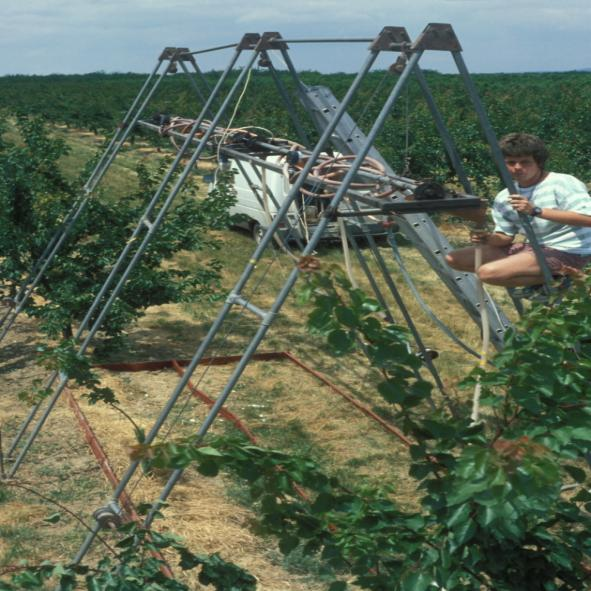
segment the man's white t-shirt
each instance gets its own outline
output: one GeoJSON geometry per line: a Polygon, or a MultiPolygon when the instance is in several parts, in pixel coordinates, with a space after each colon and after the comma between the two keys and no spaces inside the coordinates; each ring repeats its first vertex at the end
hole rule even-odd
{"type": "MultiPolygon", "coordinates": [[[[532,187],[523,188],[516,185],[516,190],[530,200],[534,206],[544,209],[557,209],[579,213],[591,216],[591,197],[585,185],[575,177],[567,174],[550,172],[545,179],[532,187]]],[[[536,217],[530,217],[532,228],[540,244],[558,250],[581,255],[591,254],[591,227],[581,227],[565,225],[536,217]]],[[[506,188],[498,194],[495,198],[492,210],[492,216],[495,223],[495,232],[501,232],[511,236],[518,233],[525,234],[517,212],[511,207],[509,199],[509,192],[506,188]]]]}

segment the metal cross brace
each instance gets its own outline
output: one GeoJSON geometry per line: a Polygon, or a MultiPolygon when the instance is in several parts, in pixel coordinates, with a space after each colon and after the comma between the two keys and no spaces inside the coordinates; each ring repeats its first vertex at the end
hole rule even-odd
{"type": "Polygon", "coordinates": [[[140,90],[95,167],[85,184],[82,193],[74,202],[65,218],[57,229],[29,274],[24,279],[18,289],[11,306],[0,321],[0,342],[6,336],[19,314],[25,307],[33,293],[78,220],[83,213],[96,188],[130,134],[145,107],[152,98],[162,81],[173,65],[176,58],[176,52],[163,52],[158,60],[156,65],[140,90]],[[168,60],[166,67],[161,71],[162,65],[168,60]]]}
{"type": "MultiPolygon", "coordinates": [[[[237,48],[225,71],[212,92],[181,149],[141,217],[137,225],[79,327],[74,338],[77,343],[86,329],[94,319],[86,337],[78,348],[78,355],[83,355],[103,323],[112,305],[123,288],[130,274],[140,261],[152,238],[162,223],[165,216],[207,144],[209,138],[253,64],[258,53],[254,51],[247,65],[240,73],[215,116],[210,127],[193,153],[162,204],[158,207],[161,198],[173,177],[190,145],[214,99],[232,70],[244,48],[254,49],[258,40],[258,35],[253,43],[251,34],[237,48]],[[152,214],[156,214],[155,220],[151,220],[152,214]],[[143,233],[144,236],[140,244],[139,240],[143,233]],[[115,286],[111,289],[116,280],[115,286]]],[[[15,450],[19,442],[45,401],[45,408],[8,472],[8,477],[14,476],[46,421],[69,380],[69,376],[63,372],[54,372],[47,382],[46,389],[54,388],[49,399],[34,406],[25,420],[10,448],[11,452],[15,450]],[[58,384],[54,386],[59,377],[58,384]]],[[[107,160],[112,163],[114,157],[107,160]]]]}

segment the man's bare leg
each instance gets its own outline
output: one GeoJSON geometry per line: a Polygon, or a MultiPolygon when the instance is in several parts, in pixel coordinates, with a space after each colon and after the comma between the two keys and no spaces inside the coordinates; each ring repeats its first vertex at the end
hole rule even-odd
{"type": "Polygon", "coordinates": [[[478,277],[485,283],[498,286],[511,287],[539,285],[544,283],[544,277],[538,264],[534,253],[528,252],[523,252],[483,264],[478,270],[478,277]]]}
{"type": "MultiPolygon", "coordinates": [[[[451,267],[457,270],[467,272],[475,272],[475,247],[467,247],[462,249],[454,250],[446,255],[446,261],[451,267]]],[[[508,257],[506,248],[497,247],[488,245],[481,246],[482,252],[482,264],[487,263],[508,257]]]]}

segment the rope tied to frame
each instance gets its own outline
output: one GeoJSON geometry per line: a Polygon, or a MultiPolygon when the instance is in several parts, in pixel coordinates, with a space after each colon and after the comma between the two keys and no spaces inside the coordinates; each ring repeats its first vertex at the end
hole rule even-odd
{"type": "MultiPolygon", "coordinates": [[[[482,335],[482,340],[480,360],[478,366],[481,369],[485,368],[488,360],[488,351],[490,344],[490,329],[488,311],[486,304],[486,296],[483,284],[478,275],[478,271],[482,264],[483,252],[481,244],[477,244],[474,253],[474,269],[478,295],[482,335]]],[[[480,376],[478,376],[473,395],[471,418],[473,424],[478,423],[480,416],[480,402],[482,386],[480,376]]]]}

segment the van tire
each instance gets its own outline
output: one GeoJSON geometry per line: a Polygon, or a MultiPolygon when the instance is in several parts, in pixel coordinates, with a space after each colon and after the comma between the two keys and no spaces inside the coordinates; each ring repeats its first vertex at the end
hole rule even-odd
{"type": "Polygon", "coordinates": [[[251,235],[254,241],[258,244],[260,243],[265,233],[265,231],[262,227],[258,222],[253,222],[251,225],[251,235]]]}

